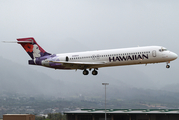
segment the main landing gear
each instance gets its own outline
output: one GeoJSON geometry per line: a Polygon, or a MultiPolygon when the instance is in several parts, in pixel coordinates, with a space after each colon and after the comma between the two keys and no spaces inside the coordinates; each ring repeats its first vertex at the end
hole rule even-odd
{"type": "Polygon", "coordinates": [[[89,73],[89,71],[85,69],[83,72],[83,75],[88,75],[89,73]]]}
{"type": "MultiPolygon", "coordinates": [[[[95,69],[92,71],[92,75],[97,75],[98,73],[97,69],[95,69]]],[[[89,71],[85,69],[83,72],[83,75],[88,75],[89,73],[89,71]]]]}
{"type": "Polygon", "coordinates": [[[99,72],[94,69],[92,72],[93,75],[97,75],[98,73],[99,72]]]}

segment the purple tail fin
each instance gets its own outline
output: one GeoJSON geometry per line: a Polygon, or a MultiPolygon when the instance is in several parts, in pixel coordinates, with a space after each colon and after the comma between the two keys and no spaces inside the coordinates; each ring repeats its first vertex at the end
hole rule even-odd
{"type": "Polygon", "coordinates": [[[48,55],[52,55],[51,54],[46,52],[44,49],[39,46],[33,37],[28,37],[30,38],[21,38],[17,39],[19,45],[20,43],[21,45],[29,55],[32,59],[33,59],[44,56],[48,55]]]}

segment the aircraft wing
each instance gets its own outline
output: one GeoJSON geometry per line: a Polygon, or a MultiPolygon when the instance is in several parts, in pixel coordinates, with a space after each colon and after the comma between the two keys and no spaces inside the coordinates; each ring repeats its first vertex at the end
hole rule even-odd
{"type": "Polygon", "coordinates": [[[104,62],[74,62],[60,61],[48,61],[51,62],[56,63],[60,63],[64,66],[68,68],[75,69],[82,69],[91,68],[106,64],[108,62],[102,61],[104,62]]]}

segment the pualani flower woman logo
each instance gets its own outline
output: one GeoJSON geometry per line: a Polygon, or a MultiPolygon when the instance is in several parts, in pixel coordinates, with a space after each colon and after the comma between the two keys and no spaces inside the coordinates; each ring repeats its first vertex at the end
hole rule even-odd
{"type": "Polygon", "coordinates": [[[25,43],[27,44],[22,44],[23,48],[27,51],[26,52],[30,53],[28,54],[34,58],[32,59],[36,58],[41,57],[40,52],[38,45],[35,44],[33,45],[29,43],[25,43]]]}

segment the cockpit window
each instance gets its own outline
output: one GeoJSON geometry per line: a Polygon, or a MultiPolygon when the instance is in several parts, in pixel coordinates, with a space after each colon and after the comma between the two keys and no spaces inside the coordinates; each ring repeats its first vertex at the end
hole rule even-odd
{"type": "Polygon", "coordinates": [[[163,48],[158,50],[161,52],[166,51],[168,50],[164,48],[163,48]]]}

